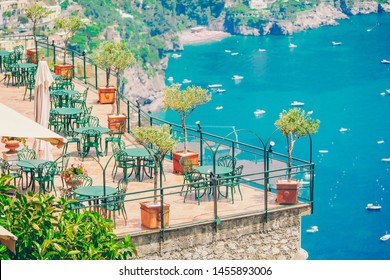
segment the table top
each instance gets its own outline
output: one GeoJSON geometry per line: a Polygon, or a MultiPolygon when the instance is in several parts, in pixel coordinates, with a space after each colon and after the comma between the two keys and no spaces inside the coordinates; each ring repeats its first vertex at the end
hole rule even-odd
{"type": "Polygon", "coordinates": [[[0,56],[7,56],[12,53],[8,51],[0,51],[0,56]]]}
{"type": "Polygon", "coordinates": [[[128,149],[124,149],[124,153],[125,151],[127,155],[133,157],[144,157],[151,156],[145,148],[126,148],[128,149]]]}
{"type": "Polygon", "coordinates": [[[37,169],[39,165],[40,164],[44,163],[49,162],[48,160],[32,159],[30,160],[21,160],[16,162],[16,165],[20,167],[32,169],[37,169]]]}
{"type": "Polygon", "coordinates": [[[56,111],[61,115],[76,115],[81,113],[82,111],[82,110],[77,108],[73,108],[61,107],[62,108],[58,108],[52,109],[56,111]]]}
{"type": "Polygon", "coordinates": [[[19,63],[18,66],[20,68],[30,68],[37,67],[37,64],[31,63],[19,63]]]}
{"type": "MultiPolygon", "coordinates": [[[[204,166],[194,166],[193,169],[197,170],[202,174],[208,174],[213,171],[213,165],[208,165],[204,166]]],[[[215,174],[218,175],[222,175],[227,174],[232,172],[234,170],[230,167],[220,166],[216,166],[215,174]]]]}
{"type": "Polygon", "coordinates": [[[72,95],[79,94],[79,91],[73,90],[64,89],[61,89],[57,90],[52,90],[51,89],[50,94],[57,95],[72,95]]]}
{"type": "MultiPolygon", "coordinates": [[[[80,187],[74,190],[74,194],[75,193],[81,196],[94,197],[104,196],[104,186],[88,186],[86,187],[80,187]]],[[[107,186],[106,187],[106,196],[115,194],[117,191],[117,189],[113,187],[107,186]]]]}
{"type": "Polygon", "coordinates": [[[91,129],[98,130],[101,134],[105,134],[110,132],[110,129],[109,129],[105,127],[100,126],[94,127],[87,126],[85,127],[80,127],[74,130],[76,133],[81,134],[85,131],[91,129]]]}

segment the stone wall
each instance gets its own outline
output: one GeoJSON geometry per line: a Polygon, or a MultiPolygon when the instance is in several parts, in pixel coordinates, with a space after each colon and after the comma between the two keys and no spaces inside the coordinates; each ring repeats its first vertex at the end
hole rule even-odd
{"type": "Polygon", "coordinates": [[[310,214],[310,206],[306,204],[272,211],[268,215],[268,222],[265,221],[265,214],[260,214],[221,221],[216,231],[214,223],[190,226],[182,229],[170,229],[165,232],[165,242],[160,241],[160,233],[155,233],[136,236],[132,236],[132,241],[137,249],[139,255],[139,259],[161,260],[282,260],[286,260],[295,259],[300,252],[300,240],[301,230],[300,226],[301,216],[310,214]]]}

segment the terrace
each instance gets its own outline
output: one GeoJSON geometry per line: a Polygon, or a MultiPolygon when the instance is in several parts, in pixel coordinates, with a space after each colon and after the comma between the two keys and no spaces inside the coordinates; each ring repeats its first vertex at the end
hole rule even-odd
{"type": "MultiPolygon", "coordinates": [[[[194,193],[190,192],[184,203],[184,195],[181,191],[183,187],[183,175],[173,173],[173,162],[170,154],[163,162],[163,166],[165,178],[161,178],[157,198],[170,205],[169,218],[169,226],[163,223],[168,216],[161,214],[160,228],[150,229],[141,225],[140,202],[153,201],[153,179],[147,178],[137,181],[133,175],[129,183],[124,203],[128,218],[126,224],[124,217],[116,212],[116,226],[114,231],[119,237],[129,234],[134,237],[157,233],[163,238],[165,233],[174,230],[205,224],[219,224],[232,219],[260,215],[264,215],[265,219],[272,213],[293,209],[303,209],[312,208],[314,173],[313,166],[310,161],[295,159],[293,172],[295,177],[305,180],[299,190],[299,203],[291,205],[280,205],[275,202],[276,198],[275,182],[276,178],[286,176],[286,156],[275,152],[269,149],[268,143],[263,147],[255,147],[232,139],[232,135],[219,136],[206,133],[199,129],[189,128],[191,149],[199,152],[200,156],[199,161],[201,165],[213,165],[214,159],[229,153],[238,159],[237,165],[244,165],[243,173],[240,177],[240,186],[243,199],[236,192],[234,204],[230,196],[220,197],[206,194],[202,197],[199,205],[194,193]]],[[[76,66],[75,76],[80,79],[73,79],[75,90],[82,92],[88,87],[87,107],[93,106],[92,115],[98,117],[101,126],[107,127],[107,115],[113,112],[113,104],[98,104],[97,85],[105,83],[104,71],[87,62],[84,55],[79,57],[73,51],[71,56],[76,66]],[[89,69],[95,73],[87,73],[86,69],[89,69]]],[[[70,144],[68,150],[70,157],[69,164],[82,163],[93,180],[93,185],[102,185],[116,188],[119,179],[123,177],[123,172],[119,169],[114,181],[111,174],[115,161],[111,150],[98,161],[93,151],[82,161],[76,150],[76,145],[70,144]]],[[[138,126],[163,125],[165,121],[154,118],[143,111],[140,105],[131,102],[123,95],[121,107],[128,115],[127,131],[122,138],[126,144],[126,148],[141,147],[134,139],[131,133],[131,129],[138,126]]],[[[34,101],[23,100],[25,86],[8,86],[0,83],[0,102],[15,110],[28,118],[33,119],[34,109],[34,101]]],[[[172,133],[180,138],[181,128],[177,125],[168,123],[172,129],[172,133]]],[[[56,194],[60,196],[62,183],[58,175],[55,179],[56,194]]],[[[58,158],[64,150],[53,147],[53,157],[58,158]]],[[[54,61],[49,47],[45,56],[48,61],[54,61]]],[[[32,148],[34,139],[27,139],[27,145],[32,148]]],[[[4,145],[0,145],[0,152],[6,152],[4,145]]],[[[211,193],[216,186],[209,182],[211,193]]],[[[60,55],[58,48],[54,55],[60,55]]],[[[100,208],[104,208],[105,204],[101,203],[100,208]]],[[[103,135],[103,144],[104,138],[108,135],[103,135]]]]}

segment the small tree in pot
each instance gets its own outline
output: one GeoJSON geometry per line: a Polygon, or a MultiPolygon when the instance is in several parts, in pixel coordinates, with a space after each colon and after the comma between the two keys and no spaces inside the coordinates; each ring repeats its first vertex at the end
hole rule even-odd
{"type": "MultiPolygon", "coordinates": [[[[184,90],[180,90],[179,85],[174,84],[169,86],[164,89],[163,101],[163,105],[165,110],[170,109],[178,113],[181,120],[181,124],[183,131],[183,137],[184,149],[182,152],[183,156],[188,153],[187,143],[187,135],[186,120],[195,109],[199,106],[205,104],[211,100],[212,94],[208,90],[198,86],[192,86],[188,87],[184,90]]],[[[177,158],[176,159],[174,153],[174,171],[181,174],[181,168],[179,164],[180,159],[180,155],[176,154],[177,158]]],[[[198,156],[196,153],[196,159],[194,165],[198,165],[198,156]]]]}
{"type": "Polygon", "coordinates": [[[80,30],[83,26],[84,28],[84,23],[80,18],[76,17],[71,17],[67,18],[60,18],[56,20],[55,19],[54,26],[57,28],[64,31],[64,49],[63,64],[61,65],[55,65],[55,68],[56,74],[63,75],[66,73],[66,75],[69,75],[69,69],[70,69],[74,68],[72,64],[67,64],[66,62],[67,50],[69,42],[73,37],[79,29],[80,30]],[[65,71],[59,70],[64,67],[65,67],[65,71]]]}
{"type": "Polygon", "coordinates": [[[36,40],[37,28],[38,23],[44,18],[51,13],[50,10],[36,3],[34,3],[34,4],[27,8],[25,12],[26,17],[31,21],[32,25],[32,30],[34,42],[34,49],[32,50],[27,50],[27,55],[29,63],[30,62],[36,63],[38,60],[38,55],[36,51],[37,49],[37,44],[36,40]]]}
{"type": "MultiPolygon", "coordinates": [[[[166,155],[172,151],[177,144],[170,133],[170,128],[166,125],[162,126],[140,127],[133,130],[134,137],[137,142],[144,146],[149,153],[154,162],[154,199],[153,203],[145,202],[141,203],[141,212],[142,224],[150,228],[158,227],[157,223],[159,215],[158,214],[161,210],[161,204],[158,204],[157,198],[158,178],[160,179],[160,187],[162,187],[162,174],[163,170],[162,163],[166,155]],[[157,171],[160,170],[160,173],[157,171]]],[[[168,210],[169,212],[169,205],[164,202],[164,213],[168,210]]],[[[169,216],[164,214],[164,218],[168,218],[164,222],[165,226],[167,226],[169,216]]]]}
{"type": "Polygon", "coordinates": [[[291,182],[292,174],[292,154],[297,140],[309,134],[314,134],[318,132],[319,126],[320,121],[310,118],[303,110],[295,108],[288,111],[284,110],[280,113],[279,118],[275,123],[275,125],[281,132],[285,137],[287,142],[288,164],[288,181],[283,180],[282,184],[288,184],[285,187],[279,186],[277,181],[277,188],[281,190],[277,199],[279,203],[283,204],[287,204],[296,203],[296,199],[298,182],[291,182]],[[281,191],[284,189],[290,191],[281,191]],[[292,200],[288,199],[292,197],[292,200]]]}

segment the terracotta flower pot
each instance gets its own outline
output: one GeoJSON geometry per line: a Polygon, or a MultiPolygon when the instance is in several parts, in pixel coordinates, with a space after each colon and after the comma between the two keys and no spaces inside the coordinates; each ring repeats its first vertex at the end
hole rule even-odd
{"type": "Polygon", "coordinates": [[[62,76],[65,78],[73,78],[73,71],[72,73],[73,66],[72,64],[68,64],[64,65],[60,64],[55,64],[55,66],[54,70],[55,74],[62,76]]]}
{"type": "Polygon", "coordinates": [[[10,154],[16,154],[17,152],[17,148],[19,148],[20,144],[21,143],[17,140],[7,140],[9,141],[5,142],[5,148],[6,148],[9,150],[5,153],[10,154]]]}
{"type": "Polygon", "coordinates": [[[181,165],[180,164],[180,160],[183,156],[192,160],[192,164],[193,166],[197,166],[199,165],[198,162],[199,155],[198,153],[193,151],[189,151],[186,153],[183,152],[185,151],[175,151],[177,152],[173,152],[173,172],[177,174],[183,174],[181,165]]]}
{"type": "Polygon", "coordinates": [[[115,101],[115,87],[109,86],[111,87],[99,87],[98,90],[98,94],[99,100],[97,101],[101,104],[113,104],[115,101]]]}
{"type": "Polygon", "coordinates": [[[298,202],[297,198],[298,196],[298,188],[299,182],[296,180],[277,179],[276,184],[277,196],[276,200],[278,204],[284,205],[293,204],[297,204],[298,202]]]}
{"type": "MultiPolygon", "coordinates": [[[[141,222],[142,226],[152,229],[161,227],[161,203],[157,201],[157,205],[152,202],[141,202],[140,205],[141,205],[140,210],[141,208],[141,222]]],[[[168,227],[169,225],[169,211],[170,205],[166,203],[164,203],[164,208],[163,212],[164,218],[164,227],[168,227]]]]}
{"type": "Polygon", "coordinates": [[[124,121],[125,123],[125,124],[122,129],[122,133],[125,133],[126,131],[126,124],[127,116],[124,114],[117,115],[113,114],[109,114],[108,117],[108,128],[112,131],[116,133],[117,132],[119,132],[119,128],[120,122],[124,121]]]}

